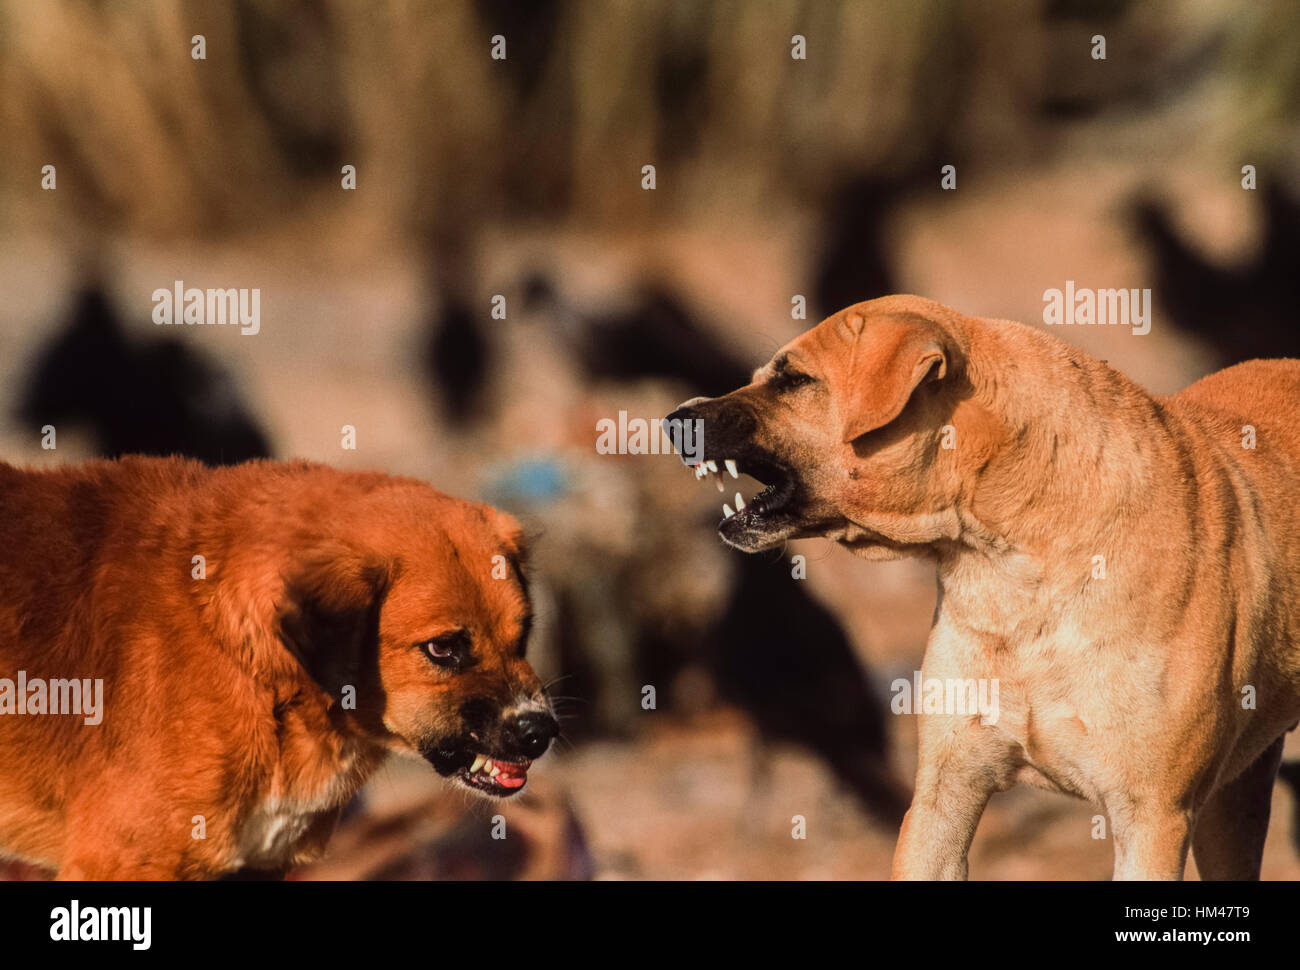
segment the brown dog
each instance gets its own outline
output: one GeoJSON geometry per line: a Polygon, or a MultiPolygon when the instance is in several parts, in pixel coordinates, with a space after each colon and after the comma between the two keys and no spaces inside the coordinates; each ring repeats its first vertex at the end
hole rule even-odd
{"type": "Polygon", "coordinates": [[[481,794],[506,797],[523,789],[530,761],[544,752],[558,729],[540,685],[524,656],[530,620],[518,524],[492,508],[448,497],[417,481],[297,463],[254,462],[218,470],[187,460],[134,458],[38,472],[0,465],[0,851],[57,868],[62,878],[206,878],[245,869],[279,871],[321,855],[341,808],[390,751],[422,755],[442,774],[481,794]]]}
{"type": "Polygon", "coordinates": [[[827,536],[869,560],[922,554],[938,564],[940,599],[922,670],[926,682],[997,685],[997,711],[980,713],[961,703],[928,704],[922,718],[915,794],[900,833],[893,874],[901,878],[961,878],[979,817],[991,793],[1024,781],[1091,800],[1109,814],[1117,878],[1181,878],[1189,845],[1205,878],[1258,878],[1282,736],[1300,720],[1300,423],[1300,361],[1252,361],[1212,375],[1172,397],[1152,397],[1115,370],[1040,331],[1010,322],[972,318],[918,297],[897,295],[842,310],[781,349],[747,386],[717,399],[687,401],[669,420],[703,420],[705,461],[736,464],[768,487],[718,526],[727,543],[752,553],[797,537],[827,536]]]}

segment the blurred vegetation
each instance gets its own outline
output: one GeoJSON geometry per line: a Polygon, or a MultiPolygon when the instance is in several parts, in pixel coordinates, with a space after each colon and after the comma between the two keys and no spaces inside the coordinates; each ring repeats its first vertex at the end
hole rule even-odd
{"type": "Polygon", "coordinates": [[[777,195],[812,204],[847,172],[891,173],[925,164],[987,159],[1026,162],[1045,149],[1042,117],[1126,106],[1172,76],[1181,90],[1221,66],[1236,83],[1221,105],[1244,138],[1289,142],[1278,121],[1294,122],[1300,92],[1300,23],[1291,0],[1250,3],[1112,3],[807,0],[726,0],[710,4],[664,0],[438,0],[261,0],[6,1],[0,4],[0,133],[8,158],[0,188],[15,219],[29,214],[41,165],[59,166],[59,218],[162,237],[242,231],[339,202],[339,168],[356,164],[359,190],[374,220],[419,232],[451,219],[555,217],[629,220],[665,218],[724,196],[746,206],[777,195]],[[1087,71],[1087,37],[1122,17],[1135,49],[1111,51],[1107,71],[1087,71]],[[651,209],[638,189],[641,165],[656,164],[661,189],[651,209]],[[490,59],[490,37],[507,36],[508,60],[490,59]],[[789,57],[794,34],[807,38],[807,60],[789,57]],[[191,36],[206,39],[206,60],[191,59],[191,36]]]}

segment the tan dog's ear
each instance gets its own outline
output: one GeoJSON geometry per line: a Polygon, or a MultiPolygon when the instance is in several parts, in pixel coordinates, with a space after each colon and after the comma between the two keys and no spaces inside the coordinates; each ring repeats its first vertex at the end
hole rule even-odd
{"type": "Polygon", "coordinates": [[[319,685],[335,696],[344,685],[358,686],[370,665],[377,664],[380,610],[398,565],[374,560],[343,542],[323,542],[301,552],[285,577],[285,594],[276,617],[281,640],[319,685]]]}
{"type": "Polygon", "coordinates": [[[842,441],[847,443],[890,422],[901,413],[917,386],[924,381],[942,379],[947,373],[948,362],[940,332],[923,317],[911,315],[885,317],[868,324],[860,313],[848,313],[835,325],[836,336],[849,343],[848,353],[840,356],[849,362],[832,386],[840,389],[838,396],[842,441]]]}

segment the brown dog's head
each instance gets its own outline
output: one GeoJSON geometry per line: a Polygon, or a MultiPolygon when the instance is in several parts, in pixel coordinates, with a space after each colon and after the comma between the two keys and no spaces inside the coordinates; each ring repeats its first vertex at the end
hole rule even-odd
{"type": "Polygon", "coordinates": [[[512,518],[491,508],[447,497],[420,483],[390,479],[371,491],[346,497],[346,504],[330,510],[337,522],[322,526],[323,534],[307,535],[285,577],[286,596],[279,612],[280,637],[318,685],[336,701],[332,715],[389,749],[420,754],[441,773],[480,793],[504,798],[522,791],[531,761],[544,754],[559,728],[538,678],[524,657],[532,616],[522,565],[521,529],[512,518]]]}
{"type": "Polygon", "coordinates": [[[688,400],[665,419],[665,430],[676,439],[683,422],[701,422],[702,442],[686,460],[699,477],[720,474],[724,483],[745,473],[767,487],[748,500],[738,493],[734,510],[728,502],[718,529],[724,541],[746,552],[758,552],[794,538],[823,536],[837,540],[866,558],[894,558],[957,535],[956,510],[963,474],[957,463],[975,459],[987,446],[991,425],[977,415],[965,377],[957,313],[917,297],[891,297],[854,305],[830,317],[780,349],[747,385],[719,398],[688,400]],[[944,440],[959,423],[974,433],[960,453],[944,440]]]}

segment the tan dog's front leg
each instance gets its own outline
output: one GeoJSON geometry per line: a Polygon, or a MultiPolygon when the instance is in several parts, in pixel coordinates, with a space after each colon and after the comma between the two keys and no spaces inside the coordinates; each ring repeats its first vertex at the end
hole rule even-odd
{"type": "Polygon", "coordinates": [[[920,720],[920,741],[915,795],[903,822],[890,876],[899,880],[964,880],[967,876],[967,855],[981,815],[991,795],[1014,784],[1013,748],[975,718],[923,715],[920,720]]]}
{"type": "Polygon", "coordinates": [[[1110,811],[1115,845],[1114,880],[1182,880],[1193,829],[1193,813],[1167,804],[1126,804],[1122,812],[1110,811]]]}

